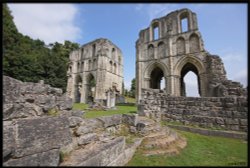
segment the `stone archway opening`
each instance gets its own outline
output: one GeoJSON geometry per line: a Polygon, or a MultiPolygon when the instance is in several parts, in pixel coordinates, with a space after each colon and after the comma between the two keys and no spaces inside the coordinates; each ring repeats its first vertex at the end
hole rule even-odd
{"type": "Polygon", "coordinates": [[[76,83],[75,86],[75,101],[76,103],[80,103],[81,99],[81,95],[82,83],[82,79],[80,75],[77,75],[75,83],[76,83]]]}
{"type": "Polygon", "coordinates": [[[200,97],[201,93],[200,84],[200,80],[198,71],[196,67],[191,63],[188,63],[184,65],[181,71],[180,86],[181,96],[183,96],[188,97],[186,96],[193,97],[200,97]]]}
{"type": "Polygon", "coordinates": [[[164,79],[163,81],[164,75],[164,73],[161,68],[157,67],[156,68],[155,67],[151,73],[150,78],[150,88],[155,89],[164,89],[165,83],[162,83],[166,81],[164,79]]]}
{"type": "Polygon", "coordinates": [[[87,99],[87,103],[92,103],[94,102],[95,94],[96,82],[94,76],[91,74],[89,74],[87,78],[87,95],[86,93],[87,99]]]}

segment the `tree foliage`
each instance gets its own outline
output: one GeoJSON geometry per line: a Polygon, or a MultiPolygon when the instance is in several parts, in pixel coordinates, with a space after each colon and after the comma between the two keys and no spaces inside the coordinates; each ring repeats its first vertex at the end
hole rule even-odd
{"type": "Polygon", "coordinates": [[[13,17],[7,5],[3,4],[3,63],[3,74],[26,82],[37,82],[40,80],[44,80],[48,84],[52,86],[62,88],[64,92],[66,90],[67,80],[66,71],[67,73],[67,66],[69,59],[69,54],[71,51],[79,48],[79,44],[70,42],[71,41],[65,41],[63,45],[57,42],[48,46],[42,41],[38,39],[35,40],[18,32],[17,28],[13,21],[13,17]]]}
{"type": "Polygon", "coordinates": [[[130,96],[131,97],[135,98],[135,93],[136,85],[136,81],[134,77],[131,82],[130,96]]]}

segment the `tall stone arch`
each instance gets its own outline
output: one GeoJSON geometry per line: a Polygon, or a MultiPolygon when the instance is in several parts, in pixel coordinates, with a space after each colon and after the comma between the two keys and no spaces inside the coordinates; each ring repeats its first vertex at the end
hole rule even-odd
{"type": "Polygon", "coordinates": [[[199,92],[201,97],[205,96],[206,85],[205,70],[206,72],[205,67],[202,61],[196,57],[190,55],[182,58],[175,64],[174,69],[174,75],[176,76],[176,80],[174,82],[176,87],[175,88],[174,92],[176,96],[180,96],[184,94],[182,94],[183,88],[183,77],[190,71],[194,72],[197,75],[198,81],[199,92]]]}
{"type": "Polygon", "coordinates": [[[144,71],[144,79],[145,83],[144,88],[148,88],[159,89],[159,87],[152,87],[152,86],[154,82],[158,82],[159,78],[164,78],[165,80],[165,84],[166,92],[170,91],[169,90],[169,86],[168,83],[170,83],[168,78],[169,74],[169,69],[164,63],[156,61],[156,62],[154,61],[147,66],[144,71]],[[152,78],[152,72],[153,73],[154,73],[153,75],[155,75],[155,78],[152,78]],[[162,74],[158,74],[161,73],[162,71],[162,74]],[[157,81],[154,81],[155,80],[157,81]]]}

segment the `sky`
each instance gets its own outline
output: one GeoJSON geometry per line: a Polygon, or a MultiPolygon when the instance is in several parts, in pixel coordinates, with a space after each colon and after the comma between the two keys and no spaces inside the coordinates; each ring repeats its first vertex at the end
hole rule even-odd
{"type": "MultiPolygon", "coordinates": [[[[125,88],[130,89],[131,81],[135,76],[135,68],[136,56],[135,43],[139,36],[140,30],[148,28],[152,19],[164,16],[173,11],[183,8],[188,8],[197,14],[198,26],[203,39],[205,49],[211,54],[220,56],[224,64],[228,79],[240,82],[246,88],[248,79],[247,70],[248,67],[247,62],[247,25],[247,3],[155,3],[123,3],[114,4],[110,3],[71,3],[48,3],[50,4],[38,3],[34,4],[22,3],[15,4],[9,3],[8,5],[13,15],[15,24],[20,32],[34,39],[39,39],[43,41],[47,44],[57,42],[63,43],[66,39],[82,45],[99,38],[106,38],[110,40],[122,50],[124,62],[124,80],[125,88]]],[[[186,88],[188,96],[198,96],[197,90],[197,80],[195,75],[190,72],[185,77],[186,88]]]]}

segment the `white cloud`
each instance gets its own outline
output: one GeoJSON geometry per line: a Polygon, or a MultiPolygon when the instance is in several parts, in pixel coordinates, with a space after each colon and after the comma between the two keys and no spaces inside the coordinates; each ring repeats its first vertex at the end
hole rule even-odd
{"type": "Polygon", "coordinates": [[[221,56],[221,57],[224,63],[224,61],[227,62],[225,61],[233,62],[237,61],[238,62],[242,61],[243,56],[241,54],[237,53],[227,53],[221,56]]]}
{"type": "Polygon", "coordinates": [[[138,11],[142,10],[142,9],[144,6],[144,4],[139,4],[135,6],[135,10],[138,11]]]}
{"type": "Polygon", "coordinates": [[[176,5],[172,4],[151,4],[148,9],[149,19],[152,20],[156,18],[164,16],[169,13],[175,10],[176,10],[176,5]]]}
{"type": "Polygon", "coordinates": [[[74,23],[76,17],[77,9],[75,5],[69,4],[28,4],[8,4],[14,18],[14,21],[19,31],[20,32],[31,37],[31,38],[43,40],[46,44],[56,42],[56,41],[62,43],[66,40],[75,41],[79,36],[80,30],[74,23]]]}
{"type": "Polygon", "coordinates": [[[248,74],[247,69],[244,69],[240,71],[233,77],[233,80],[240,82],[242,84],[243,84],[244,87],[248,86],[248,80],[247,82],[248,76],[248,74]]]}
{"type": "Polygon", "coordinates": [[[131,86],[131,80],[129,81],[124,81],[124,88],[128,90],[130,90],[131,86]]]}
{"type": "Polygon", "coordinates": [[[139,12],[144,12],[142,13],[148,15],[148,17],[149,21],[150,21],[156,18],[161,17],[171,12],[172,11],[176,10],[176,4],[160,4],[156,3],[158,4],[139,4],[135,6],[135,10],[139,12]]]}

